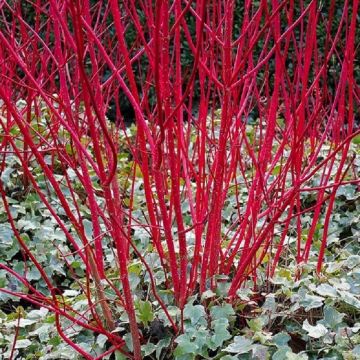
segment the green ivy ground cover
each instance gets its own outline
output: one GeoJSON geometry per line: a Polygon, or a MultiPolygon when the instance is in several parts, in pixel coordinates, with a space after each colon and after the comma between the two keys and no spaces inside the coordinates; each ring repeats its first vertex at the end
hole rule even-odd
{"type": "MultiPolygon", "coordinates": [[[[315,241],[308,264],[297,264],[295,260],[296,248],[296,231],[290,227],[282,257],[274,277],[270,280],[266,278],[267,258],[262,262],[256,284],[249,280],[238,292],[238,298],[232,305],[227,302],[226,293],[229,281],[223,277],[216,292],[210,290],[190,298],[184,310],[184,333],[180,335],[173,334],[163,311],[152,295],[149,275],[141,261],[134,256],[128,265],[139,325],[143,335],[142,344],[143,358],[148,359],[175,359],[179,360],[202,359],[273,359],[277,360],[294,359],[360,359],[360,195],[358,185],[347,184],[339,188],[330,227],[324,272],[319,277],[314,271],[323,228],[319,225],[315,235],[315,241]]],[[[1,175],[1,180],[6,188],[12,213],[22,237],[61,292],[63,299],[79,312],[86,312],[88,304],[85,296],[69,274],[59,254],[71,252],[64,235],[36,193],[30,190],[25,191],[21,185],[22,170],[16,158],[10,155],[6,157],[6,168],[1,175]]],[[[18,333],[14,354],[16,359],[79,359],[74,350],[64,343],[57,334],[54,315],[44,308],[38,308],[0,291],[0,358],[9,359],[17,327],[18,333]]],[[[141,228],[134,228],[133,240],[153,271],[158,291],[173,318],[180,322],[180,311],[174,304],[172,294],[165,286],[165,276],[158,256],[149,243],[148,234],[141,228]]],[[[25,260],[8,222],[2,204],[0,204],[0,259],[21,275],[25,270],[25,260]]],[[[71,339],[95,357],[104,352],[108,345],[105,337],[85,330],[64,320],[64,328],[71,339]]],[[[114,299],[114,310],[118,315],[116,332],[122,335],[130,352],[132,347],[127,318],[123,308],[116,303],[116,294],[104,285],[108,299],[114,299]]],[[[46,294],[47,288],[36,268],[26,261],[27,279],[38,289],[46,294]]],[[[18,291],[26,291],[19,282],[4,271],[0,269],[0,287],[18,291]]],[[[112,265],[115,259],[110,240],[105,250],[108,276],[121,288],[121,284],[116,282],[118,274],[112,265]]],[[[354,176],[360,176],[360,150],[357,138],[352,143],[352,151],[356,156],[354,163],[354,176]]],[[[234,211],[231,192],[223,212],[224,230],[234,211]]],[[[84,265],[75,254],[70,260],[80,282],[85,270],[84,265]]],[[[119,163],[124,174],[131,170],[131,159],[125,151],[119,155],[119,163]]],[[[145,200],[135,196],[134,215],[142,219],[145,200]]],[[[84,223],[90,235],[92,228],[90,213],[84,203],[80,208],[83,213],[84,223]]],[[[40,186],[46,187],[44,175],[34,162],[32,170],[40,186]]],[[[50,188],[47,188],[48,195],[60,216],[64,214],[50,188]]],[[[315,195],[311,193],[304,193],[302,200],[304,207],[310,207],[315,195]]],[[[305,231],[309,228],[311,213],[305,213],[302,220],[305,231]]],[[[123,355],[118,352],[104,359],[124,359],[123,355]]],[[[76,175],[69,170],[69,176],[76,186],[76,175]]],[[[141,187],[141,174],[139,174],[136,186],[141,187]]],[[[65,185],[63,190],[72,202],[71,198],[65,185]]],[[[63,176],[59,170],[58,178],[60,185],[63,176]]],[[[185,202],[182,210],[186,213],[188,206],[185,202]]],[[[320,175],[312,178],[315,185],[320,175]]],[[[77,197],[81,203],[81,187],[77,197]]],[[[191,256],[191,233],[189,233],[190,244],[189,251],[191,256]]],[[[101,205],[102,199],[100,194],[97,200],[101,205]]],[[[247,194],[243,194],[245,203],[247,194]]]]}

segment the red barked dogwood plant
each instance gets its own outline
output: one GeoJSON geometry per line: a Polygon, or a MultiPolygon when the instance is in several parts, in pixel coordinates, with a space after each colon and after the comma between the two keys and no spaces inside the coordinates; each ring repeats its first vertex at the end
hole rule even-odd
{"type": "Polygon", "coordinates": [[[355,71],[359,50],[359,0],[322,3],[318,1],[247,0],[242,2],[217,0],[129,0],[119,1],[61,0],[0,1],[0,135],[1,172],[6,171],[9,157],[15,159],[21,174],[20,183],[23,198],[36,194],[46,217],[55,221],[57,230],[66,240],[66,250],[54,238],[49,240],[68,277],[86,297],[87,307],[82,312],[65,300],[56,281],[36,255],[31,237],[27,240],[12,208],[12,192],[3,180],[0,185],[2,204],[14,237],[18,241],[25,266],[22,272],[16,271],[9,261],[0,261],[0,267],[21,284],[21,292],[5,286],[1,291],[54,312],[58,334],[87,360],[95,358],[74,342],[64,328],[63,319],[108,338],[109,350],[97,359],[117,350],[124,351],[124,339],[115,331],[119,305],[127,313],[133,345],[132,359],[141,359],[141,337],[136,317],[129,267],[134,259],[142,262],[150,277],[151,293],[167,316],[176,334],[183,329],[171,316],[161,296],[152,270],[132,233],[138,228],[144,231],[154,252],[158,254],[166,279],[166,288],[172,291],[174,302],[182,311],[190,294],[217,289],[219,275],[229,278],[228,299],[234,302],[238,289],[250,278],[256,283],[257,271],[266,258],[267,276],[274,274],[290,228],[295,229],[298,263],[307,262],[319,222],[324,214],[317,270],[321,271],[336,191],[344,183],[359,181],[352,174],[351,140],[360,133],[355,117],[359,109],[360,87],[355,71]],[[29,278],[29,264],[37,270],[46,288],[37,288],[29,278]],[[302,207],[301,197],[305,193],[316,193],[314,205],[307,208],[302,207]],[[304,239],[301,215],[312,212],[310,229],[304,239]],[[130,135],[124,103],[132,110],[134,136],[130,135]],[[115,103],[113,122],[107,116],[110,102],[115,103]],[[81,277],[74,265],[74,259],[85,268],[81,277]],[[230,206],[233,210],[231,216],[224,210],[230,206]],[[320,174],[318,185],[311,181],[320,174]]]}

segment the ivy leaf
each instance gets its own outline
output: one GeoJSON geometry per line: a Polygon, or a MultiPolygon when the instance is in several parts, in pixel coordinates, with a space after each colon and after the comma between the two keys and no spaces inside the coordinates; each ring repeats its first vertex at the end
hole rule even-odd
{"type": "Polygon", "coordinates": [[[85,234],[89,240],[90,238],[91,240],[93,233],[93,226],[92,222],[86,219],[84,219],[83,221],[84,231],[85,229],[85,234]]]}
{"type": "Polygon", "coordinates": [[[215,294],[212,290],[206,290],[201,296],[201,301],[211,298],[215,297],[216,296],[216,292],[215,294]]]}
{"type": "Polygon", "coordinates": [[[301,297],[299,303],[303,308],[304,306],[305,311],[308,311],[314,308],[317,308],[322,306],[323,305],[323,301],[324,299],[322,297],[314,295],[311,295],[306,293],[304,297],[302,299],[301,297]]]}
{"type": "Polygon", "coordinates": [[[141,350],[144,352],[143,356],[145,356],[145,357],[150,355],[151,354],[155,351],[157,347],[153,343],[149,342],[146,344],[141,346],[141,350]]]}
{"type": "Polygon", "coordinates": [[[260,344],[254,344],[252,351],[252,358],[258,360],[267,360],[268,356],[268,347],[260,344]]]}
{"type": "Polygon", "coordinates": [[[332,286],[328,284],[321,284],[318,286],[317,287],[315,291],[320,295],[323,296],[335,297],[337,296],[337,292],[335,288],[332,286]]]}
{"type": "Polygon", "coordinates": [[[27,277],[26,275],[28,281],[39,280],[41,279],[41,275],[38,269],[34,266],[32,267],[31,267],[29,272],[27,273],[27,277]]]}
{"type": "Polygon", "coordinates": [[[237,290],[236,295],[242,300],[250,302],[250,297],[253,293],[251,289],[247,288],[240,288],[242,289],[237,290]]]}
{"type": "Polygon", "coordinates": [[[282,346],[284,347],[280,347],[274,354],[273,353],[272,360],[286,360],[288,359],[287,354],[292,351],[291,350],[290,347],[286,346],[282,346]]]}
{"type": "Polygon", "coordinates": [[[276,302],[274,294],[271,294],[267,296],[266,297],[264,304],[262,305],[262,309],[271,313],[275,313],[276,309],[276,302]]]}
{"type": "Polygon", "coordinates": [[[37,323],[37,320],[33,319],[28,319],[22,318],[18,321],[19,320],[14,320],[9,322],[4,325],[7,327],[18,327],[23,328],[34,324],[37,323]]]}
{"type": "Polygon", "coordinates": [[[119,351],[115,351],[115,360],[126,360],[127,358],[126,356],[119,351]]]}
{"type": "Polygon", "coordinates": [[[210,311],[210,315],[212,320],[223,319],[225,318],[226,319],[230,316],[235,314],[235,313],[231,305],[227,303],[221,306],[215,306],[211,307],[210,311]]]}
{"type": "Polygon", "coordinates": [[[19,220],[18,220],[17,224],[19,228],[25,231],[34,230],[35,230],[41,227],[40,222],[39,222],[34,219],[29,220],[25,219],[21,219],[19,220]]]}
{"type": "Polygon", "coordinates": [[[6,246],[11,246],[13,242],[13,231],[10,225],[6,224],[0,224],[0,233],[1,245],[3,248],[4,244],[6,246]]]}
{"type": "Polygon", "coordinates": [[[23,349],[29,347],[32,343],[33,342],[27,339],[20,339],[22,340],[17,340],[16,342],[15,349],[23,349]]]}
{"type": "MultiPolygon", "coordinates": [[[[168,306],[167,310],[168,310],[169,315],[175,320],[180,318],[180,316],[181,312],[179,308],[174,306],[168,306]]],[[[156,314],[157,318],[163,322],[164,326],[171,326],[171,324],[167,316],[163,310],[161,308],[156,314]]]]}
{"type": "Polygon", "coordinates": [[[356,358],[360,358],[360,345],[357,345],[353,348],[352,353],[355,357],[356,358]]]}
{"type": "Polygon", "coordinates": [[[214,330],[214,334],[212,335],[211,340],[212,346],[209,347],[213,350],[217,348],[222,346],[224,342],[225,341],[231,338],[231,335],[227,329],[229,323],[227,319],[223,318],[224,319],[219,319],[215,320],[212,322],[212,326],[214,330]]]}
{"type": "Polygon", "coordinates": [[[306,319],[303,324],[302,328],[306,331],[307,331],[309,336],[313,338],[317,338],[317,339],[325,335],[328,331],[325,326],[319,323],[315,326],[310,325],[307,319],[306,319]]]}
{"type": "Polygon", "coordinates": [[[130,272],[129,275],[130,286],[132,291],[135,291],[140,282],[141,281],[139,276],[138,276],[134,273],[130,272]]]}
{"type": "Polygon", "coordinates": [[[341,196],[341,195],[345,196],[347,200],[353,199],[355,198],[356,188],[356,187],[351,184],[346,184],[348,185],[344,185],[337,189],[336,196],[341,196]]]}
{"type": "Polygon", "coordinates": [[[2,182],[3,182],[5,186],[7,186],[11,185],[11,175],[15,170],[15,169],[10,167],[6,167],[2,172],[0,178],[2,182]]]}
{"type": "Polygon", "coordinates": [[[355,308],[360,309],[360,301],[353,295],[346,291],[339,291],[340,295],[341,295],[341,299],[348,304],[355,307],[355,308]]]}
{"type": "Polygon", "coordinates": [[[352,328],[351,328],[353,333],[357,333],[360,329],[360,323],[358,322],[356,322],[352,328]]]}
{"type": "MultiPolygon", "coordinates": [[[[52,324],[46,323],[45,323],[33,331],[29,332],[29,336],[36,336],[39,338],[40,342],[43,342],[50,341],[51,331],[53,328],[52,324]]],[[[52,337],[51,342],[55,342],[56,338],[57,339],[56,335],[55,337],[52,337]]],[[[61,340],[58,341],[61,342],[61,340]]]]}
{"type": "Polygon", "coordinates": [[[126,344],[126,345],[130,351],[133,351],[133,344],[132,337],[130,333],[128,333],[124,335],[123,338],[126,344]]]}
{"type": "Polygon", "coordinates": [[[277,334],[273,337],[273,343],[279,348],[285,346],[287,346],[288,343],[291,338],[286,332],[281,332],[277,334]]]}
{"type": "Polygon", "coordinates": [[[325,306],[324,309],[324,318],[322,322],[327,326],[332,329],[334,329],[337,325],[341,323],[343,318],[346,315],[337,311],[337,310],[330,306],[325,306]]]}
{"type": "Polygon", "coordinates": [[[101,349],[103,349],[105,345],[107,340],[107,336],[103,335],[104,334],[99,334],[96,340],[96,342],[101,349]]]}
{"type": "Polygon", "coordinates": [[[203,354],[204,350],[209,347],[209,343],[210,335],[209,330],[202,326],[196,330],[193,335],[194,341],[193,339],[194,344],[196,344],[198,348],[198,354],[203,354]]]}
{"type": "Polygon", "coordinates": [[[69,297],[69,298],[78,296],[79,295],[79,291],[75,290],[67,289],[63,292],[63,296],[65,297],[69,297]]]}
{"type": "Polygon", "coordinates": [[[289,350],[286,354],[287,356],[286,360],[308,360],[308,356],[304,353],[294,353],[290,351],[289,350]]]}
{"type": "Polygon", "coordinates": [[[166,348],[170,345],[171,339],[172,338],[164,338],[166,339],[161,339],[156,345],[156,358],[159,359],[161,355],[162,349],[166,348]]]}
{"type": "Polygon", "coordinates": [[[187,354],[196,354],[198,350],[198,345],[191,341],[191,337],[187,334],[183,334],[176,338],[175,341],[178,345],[175,350],[174,353],[175,356],[179,356],[187,354]]]}
{"type": "Polygon", "coordinates": [[[253,342],[249,339],[248,339],[243,336],[235,336],[234,339],[233,343],[232,343],[225,348],[224,351],[232,353],[243,354],[247,353],[252,350],[253,346],[253,342]]]}
{"type": "Polygon", "coordinates": [[[205,317],[206,315],[206,313],[204,307],[201,305],[197,305],[187,304],[184,309],[184,318],[186,319],[190,319],[191,323],[194,325],[198,323],[200,319],[205,317]]]}
{"type": "Polygon", "coordinates": [[[360,264],[360,255],[350,255],[345,262],[345,265],[349,268],[351,269],[360,264]]]}
{"type": "Polygon", "coordinates": [[[45,308],[41,308],[38,310],[33,310],[28,313],[27,316],[28,319],[41,319],[45,317],[49,312],[49,310],[45,308]]]}

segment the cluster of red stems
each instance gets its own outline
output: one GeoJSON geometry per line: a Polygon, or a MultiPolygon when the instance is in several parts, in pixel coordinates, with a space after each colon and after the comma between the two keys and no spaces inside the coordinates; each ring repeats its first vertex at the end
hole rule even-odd
{"type": "MultiPolygon", "coordinates": [[[[360,100],[360,88],[353,78],[359,44],[355,43],[359,10],[359,0],[344,0],[339,17],[335,0],[323,3],[319,1],[265,0],[226,1],[222,0],[98,0],[60,0],[0,1],[0,84],[1,172],[4,168],[7,154],[15,155],[21,163],[24,181],[46,206],[74,252],[86,266],[87,281],[79,283],[88,300],[88,314],[80,313],[61,300],[56,286],[23,239],[10,210],[5,185],[0,183],[0,191],[9,222],[27,260],[35,265],[49,289],[51,296],[44,295],[28,281],[26,273],[17,273],[6,262],[0,265],[28,289],[27,293],[19,293],[7,288],[0,289],[55,312],[58,334],[86,359],[95,359],[66,335],[60,319],[65,318],[84,328],[107,336],[110,349],[96,359],[123,348],[125,342],[114,330],[116,325],[113,307],[104,290],[104,286],[111,286],[128,315],[133,344],[132,358],[141,359],[141,342],[128,273],[128,265],[134,255],[144,261],[132,238],[131,228],[140,227],[146,230],[154,249],[159,255],[176,303],[182,311],[189,295],[216,287],[216,275],[227,274],[231,282],[227,299],[233,301],[240,286],[251,276],[256,280],[256,270],[267,254],[268,276],[274,273],[290,226],[295,225],[297,236],[297,262],[307,262],[318,222],[326,203],[317,270],[321,270],[336,191],[340,185],[351,180],[350,142],[359,132],[354,123],[360,100]],[[114,124],[105,117],[109,102],[120,93],[128,99],[135,112],[136,136],[120,145],[120,136],[126,131],[120,107],[114,124]],[[230,190],[236,197],[235,209],[240,207],[239,193],[246,188],[247,202],[228,226],[231,232],[224,233],[222,212],[230,190]],[[103,253],[105,236],[110,237],[116,253],[114,267],[118,269],[122,286],[119,290],[108,277],[103,253]],[[91,214],[92,237],[86,233],[74,182],[68,176],[68,168],[73,170],[87,195],[85,205],[91,214]],[[121,150],[132,154],[133,168],[127,180],[131,187],[125,195],[120,184],[118,154],[121,150]],[[37,182],[32,165],[40,166],[67,217],[57,215],[47,192],[37,182]],[[133,198],[142,194],[146,202],[146,224],[133,217],[133,198]],[[316,192],[316,204],[307,210],[301,208],[301,194],[305,192],[316,192]],[[305,241],[302,235],[301,218],[303,211],[312,211],[312,222],[305,241]],[[255,138],[247,133],[247,120],[256,108],[258,120],[254,126],[255,138]],[[41,119],[44,105],[48,113],[46,130],[40,132],[33,119],[41,119]],[[63,167],[63,183],[59,184],[52,164],[44,158],[50,155],[55,165],[63,167]],[[142,187],[135,191],[137,168],[142,172],[142,187]],[[188,233],[194,233],[194,252],[190,257],[188,233]],[[314,175],[321,173],[320,185],[312,187],[310,182],[314,175]],[[325,142],[331,143],[326,156],[318,157],[325,142]],[[104,202],[100,206],[97,200],[100,186],[104,202]],[[189,216],[181,208],[185,201],[189,205],[189,216]],[[96,190],[92,179],[93,173],[99,178],[96,190]],[[338,72],[329,72],[330,64],[336,64],[338,72]],[[16,106],[19,99],[25,100],[26,106],[16,106]],[[275,244],[275,229],[282,229],[275,244]],[[183,64],[185,51],[191,64],[183,64]],[[70,193],[70,198],[63,193],[64,184],[70,193]],[[125,208],[123,197],[130,198],[125,208]],[[191,216],[191,226],[184,218],[191,216]],[[81,239],[81,247],[74,234],[81,239]]],[[[180,331],[156,291],[155,280],[151,277],[153,295],[169,317],[175,332],[180,331]]],[[[74,274],[65,254],[59,252],[70,274],[74,274]]],[[[151,267],[145,263],[147,271],[151,274],[151,267]]]]}

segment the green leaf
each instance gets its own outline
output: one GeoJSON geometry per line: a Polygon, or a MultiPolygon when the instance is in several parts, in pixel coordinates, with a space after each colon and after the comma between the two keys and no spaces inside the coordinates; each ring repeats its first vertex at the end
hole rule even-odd
{"type": "Polygon", "coordinates": [[[315,326],[310,325],[307,319],[306,319],[303,324],[302,328],[306,331],[307,331],[309,336],[317,339],[325,335],[328,331],[325,326],[319,323],[315,326]]]}
{"type": "Polygon", "coordinates": [[[235,313],[231,305],[227,303],[220,306],[215,306],[211,307],[210,312],[210,316],[212,320],[222,319],[225,318],[225,319],[232,315],[236,314],[235,313]]]}
{"type": "Polygon", "coordinates": [[[308,356],[304,353],[294,353],[290,351],[289,350],[286,354],[287,356],[287,360],[308,360],[308,356]]]}
{"type": "Polygon", "coordinates": [[[323,301],[324,299],[322,297],[314,295],[311,295],[306,293],[304,297],[302,298],[300,298],[299,304],[304,307],[305,311],[308,311],[314,308],[317,308],[322,306],[323,305],[323,301]]]}
{"type": "Polygon", "coordinates": [[[18,327],[23,328],[34,324],[38,321],[33,319],[28,319],[22,318],[18,321],[17,319],[9,322],[4,325],[7,327],[18,327]]]}
{"type": "MultiPolygon", "coordinates": [[[[168,306],[167,310],[169,314],[174,320],[175,321],[180,318],[181,312],[179,308],[174,306],[168,306]]],[[[164,324],[164,326],[171,326],[171,324],[168,318],[163,309],[159,309],[156,314],[157,318],[163,322],[164,324]]]]}
{"type": "Polygon", "coordinates": [[[128,269],[129,273],[133,273],[138,276],[139,276],[142,270],[142,264],[139,262],[135,262],[131,263],[128,267],[128,269]]]}
{"type": "Polygon", "coordinates": [[[192,342],[191,338],[188,334],[184,334],[179,336],[175,339],[175,341],[178,345],[175,350],[174,353],[175,356],[179,356],[187,354],[196,354],[198,350],[198,345],[193,342],[192,342]]]}
{"type": "Polygon", "coordinates": [[[63,296],[65,297],[69,297],[70,298],[75,297],[79,295],[79,291],[75,290],[67,289],[63,292],[63,296]]]}
{"type": "Polygon", "coordinates": [[[98,335],[98,336],[96,340],[97,345],[98,344],[101,349],[103,349],[105,345],[108,338],[106,338],[108,337],[102,334],[98,335]]]}
{"type": "Polygon", "coordinates": [[[119,351],[115,351],[115,360],[127,360],[128,358],[123,354],[119,351]]]}
{"type": "Polygon", "coordinates": [[[33,310],[28,313],[27,316],[28,319],[41,319],[45,317],[49,312],[49,310],[45,308],[41,308],[38,310],[33,310]]]}
{"type": "Polygon", "coordinates": [[[148,301],[146,301],[138,300],[135,305],[138,313],[138,317],[141,322],[146,326],[148,326],[148,323],[152,321],[154,319],[154,315],[152,310],[152,306],[150,302],[148,301]]]}
{"type": "Polygon", "coordinates": [[[133,346],[132,335],[129,333],[128,333],[124,335],[123,338],[125,342],[127,347],[128,347],[129,351],[133,351],[133,346]]]}
{"type": "Polygon", "coordinates": [[[337,197],[342,195],[343,196],[348,200],[356,198],[357,194],[356,187],[351,184],[346,184],[348,185],[344,185],[338,188],[336,195],[337,197]]]}
{"type": "Polygon", "coordinates": [[[8,224],[0,224],[0,236],[1,242],[0,246],[11,246],[13,242],[13,232],[11,226],[8,224]]]}
{"type": "Polygon", "coordinates": [[[55,336],[51,338],[50,337],[49,343],[50,345],[57,346],[60,344],[61,344],[62,341],[60,336],[57,335],[55,336]]]}
{"type": "Polygon", "coordinates": [[[258,360],[267,360],[268,356],[268,347],[260,344],[255,344],[253,345],[252,354],[252,358],[258,360]]]}
{"type": "Polygon", "coordinates": [[[27,220],[22,218],[23,219],[18,220],[17,224],[19,228],[25,231],[34,230],[35,230],[42,227],[39,221],[36,221],[36,219],[27,220]]]}
{"type": "Polygon", "coordinates": [[[360,358],[360,345],[356,345],[352,350],[352,354],[356,357],[356,359],[360,358]]]}
{"type": "Polygon", "coordinates": [[[82,264],[80,261],[74,261],[71,263],[71,267],[74,269],[76,269],[81,268],[82,264]]]}
{"type": "Polygon", "coordinates": [[[11,185],[10,178],[11,180],[11,174],[16,170],[10,167],[6,167],[2,172],[0,178],[4,185],[7,186],[11,185]]]}
{"type": "Polygon", "coordinates": [[[264,322],[262,318],[259,317],[254,319],[248,320],[247,319],[247,323],[251,331],[256,332],[262,331],[263,330],[264,322]]]}
{"type": "Polygon", "coordinates": [[[317,287],[315,291],[320,295],[323,296],[335,297],[337,296],[337,292],[335,288],[332,286],[328,284],[321,284],[318,286],[317,287]]]}
{"type": "Polygon", "coordinates": [[[273,340],[272,338],[274,344],[279,348],[287,345],[291,338],[286,332],[281,332],[274,335],[273,340]]]}
{"type": "Polygon", "coordinates": [[[271,294],[267,296],[266,297],[264,304],[262,305],[262,309],[269,311],[271,313],[275,313],[276,309],[276,303],[275,296],[272,294],[271,294]]]}
{"type": "Polygon", "coordinates": [[[149,342],[146,344],[141,346],[141,350],[143,351],[143,356],[148,356],[153,353],[156,349],[157,348],[154,343],[149,342]]]}
{"type": "Polygon", "coordinates": [[[346,291],[339,291],[340,295],[341,295],[341,299],[348,304],[355,307],[355,308],[360,309],[360,301],[353,295],[346,291]]]}
{"type": "Polygon", "coordinates": [[[288,359],[287,354],[292,351],[291,350],[290,347],[286,346],[282,347],[281,347],[273,354],[272,359],[273,360],[286,360],[288,359]]]}
{"type": "Polygon", "coordinates": [[[15,349],[23,349],[29,347],[32,343],[33,342],[27,339],[23,339],[21,340],[17,340],[16,342],[15,349]]]}
{"type": "Polygon", "coordinates": [[[356,145],[360,144],[360,134],[356,136],[354,138],[353,136],[352,143],[356,145]]]}
{"type": "Polygon", "coordinates": [[[201,301],[211,298],[212,298],[216,296],[216,292],[215,294],[212,290],[208,290],[206,291],[203,293],[202,293],[201,297],[201,301]]]}
{"type": "Polygon", "coordinates": [[[274,167],[272,171],[272,175],[277,175],[279,174],[281,169],[281,165],[278,165],[274,167]]]}
{"type": "Polygon", "coordinates": [[[191,323],[194,325],[198,323],[201,318],[205,318],[206,314],[204,307],[202,305],[198,305],[186,304],[184,310],[184,318],[186,319],[190,319],[191,323]]]}
{"type": "Polygon", "coordinates": [[[223,318],[224,319],[218,319],[213,321],[212,324],[212,328],[214,329],[214,333],[211,338],[211,349],[215,350],[217,348],[222,346],[224,342],[225,341],[231,338],[231,335],[227,329],[229,325],[229,323],[227,319],[223,318]]]}
{"type": "Polygon", "coordinates": [[[350,255],[345,262],[345,264],[348,268],[352,269],[360,264],[360,255],[350,255]]]}
{"type": "Polygon", "coordinates": [[[337,310],[330,306],[325,306],[324,309],[324,317],[323,321],[324,325],[329,327],[331,329],[335,329],[336,326],[341,323],[343,318],[344,318],[345,314],[343,314],[337,311],[337,310]]]}
{"type": "Polygon", "coordinates": [[[170,345],[171,339],[172,338],[164,338],[166,339],[161,339],[156,345],[156,358],[159,359],[160,359],[161,353],[163,349],[168,347],[170,345]]]}
{"type": "Polygon", "coordinates": [[[30,269],[30,271],[26,274],[27,276],[27,280],[30,281],[36,280],[40,280],[42,276],[41,275],[38,269],[34,266],[33,265],[30,269]]]}
{"type": "Polygon", "coordinates": [[[232,353],[243,354],[247,353],[252,350],[253,346],[253,342],[243,336],[235,336],[234,339],[233,343],[232,343],[225,348],[224,351],[232,353]]]}
{"type": "Polygon", "coordinates": [[[84,219],[83,221],[84,231],[85,229],[85,234],[89,240],[90,238],[91,240],[93,233],[93,226],[92,222],[86,219],[84,219]]]}
{"type": "Polygon", "coordinates": [[[139,276],[132,272],[130,272],[128,276],[129,276],[129,280],[132,292],[133,291],[135,291],[139,284],[140,284],[141,280],[139,276]]]}
{"type": "Polygon", "coordinates": [[[197,328],[193,335],[194,341],[193,339],[194,344],[196,344],[198,348],[198,354],[203,354],[204,350],[209,347],[210,338],[211,340],[209,329],[208,331],[205,327],[201,326],[200,328],[197,328]]]}
{"type": "Polygon", "coordinates": [[[250,301],[250,296],[254,294],[250,288],[240,288],[242,289],[237,290],[236,294],[241,300],[246,301],[250,301]]]}

